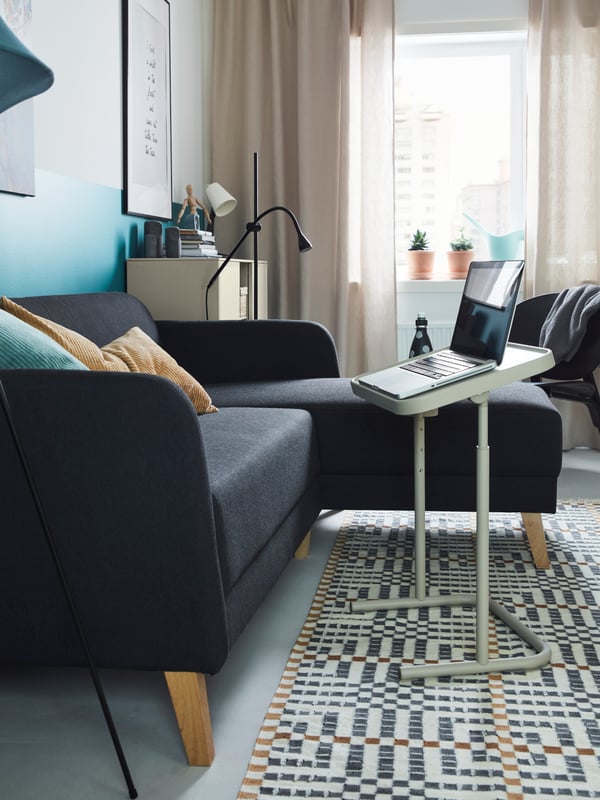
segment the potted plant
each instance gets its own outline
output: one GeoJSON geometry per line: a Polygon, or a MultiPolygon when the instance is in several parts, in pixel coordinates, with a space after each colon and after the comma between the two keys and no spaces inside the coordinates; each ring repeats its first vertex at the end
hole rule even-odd
{"type": "Polygon", "coordinates": [[[450,246],[451,250],[447,253],[448,261],[449,274],[452,279],[465,278],[468,271],[469,266],[474,257],[474,251],[472,239],[465,235],[463,226],[459,230],[459,236],[450,242],[450,246]]]}
{"type": "Polygon", "coordinates": [[[433,271],[434,257],[434,252],[429,249],[429,240],[426,232],[417,229],[411,238],[407,254],[408,277],[412,279],[426,279],[430,278],[433,271]]]}

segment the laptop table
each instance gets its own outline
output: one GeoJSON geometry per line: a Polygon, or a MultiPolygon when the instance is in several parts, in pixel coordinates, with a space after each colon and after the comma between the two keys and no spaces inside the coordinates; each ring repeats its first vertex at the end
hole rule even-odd
{"type": "Polygon", "coordinates": [[[370,611],[405,608],[456,606],[476,606],[476,660],[450,661],[400,667],[400,679],[459,675],[539,668],[550,662],[550,646],[529,629],[516,617],[489,596],[489,477],[488,400],[489,390],[542,373],[554,366],[553,353],[548,349],[508,343],[502,364],[493,370],[403,400],[395,399],[362,384],[355,377],[351,383],[355,394],[395,414],[413,416],[415,507],[415,594],[412,598],[356,601],[351,602],[351,611],[370,611]],[[478,434],[476,474],[476,594],[427,594],[426,586],[425,529],[425,417],[436,415],[440,407],[468,398],[478,406],[478,434]],[[531,655],[490,658],[489,639],[489,618],[490,612],[500,619],[536,652],[531,655]]]}

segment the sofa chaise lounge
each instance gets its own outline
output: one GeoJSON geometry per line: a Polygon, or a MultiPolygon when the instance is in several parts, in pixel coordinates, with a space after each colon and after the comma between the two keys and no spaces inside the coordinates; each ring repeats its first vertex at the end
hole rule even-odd
{"type": "MultiPolygon", "coordinates": [[[[322,509],[412,509],[412,420],[390,414],[354,396],[348,379],[341,378],[333,339],[321,325],[304,321],[202,322],[155,321],[141,301],[122,292],[16,298],[22,308],[78,332],[102,347],[137,325],[203,385],[220,411],[199,416],[187,395],[173,382],[157,375],[86,370],[5,369],[0,374],[96,660],[101,667],[164,671],[190,764],[209,764],[213,753],[204,675],[219,671],[237,637],[296,552],[305,552],[306,535],[322,509]]],[[[0,414],[0,469],[3,535],[0,664],[85,665],[84,660],[6,424],[0,414]]],[[[522,513],[536,565],[545,566],[547,558],[540,512],[554,512],[561,459],[561,419],[541,388],[519,382],[492,392],[490,399],[491,510],[522,513]]],[[[476,408],[467,401],[449,406],[428,422],[427,507],[431,510],[475,510],[476,408]]]]}

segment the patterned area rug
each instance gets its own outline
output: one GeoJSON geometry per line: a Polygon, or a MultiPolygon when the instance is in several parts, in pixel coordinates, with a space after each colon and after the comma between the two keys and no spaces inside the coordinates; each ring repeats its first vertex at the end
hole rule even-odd
{"type": "MultiPolygon", "coordinates": [[[[474,659],[475,639],[474,610],[462,607],[350,613],[347,602],[355,598],[409,595],[413,554],[414,516],[405,512],[360,512],[346,517],[304,627],[293,650],[259,735],[238,800],[279,797],[361,800],[417,798],[436,800],[518,800],[522,798],[600,798],[600,507],[587,501],[560,503],[556,515],[544,515],[551,569],[535,570],[518,516],[490,515],[490,593],[552,646],[550,665],[527,672],[398,681],[398,666],[430,659],[474,659]]],[[[428,585],[443,592],[475,592],[474,514],[427,515],[428,585]]],[[[490,641],[493,656],[532,652],[499,620],[491,616],[490,641]]]]}

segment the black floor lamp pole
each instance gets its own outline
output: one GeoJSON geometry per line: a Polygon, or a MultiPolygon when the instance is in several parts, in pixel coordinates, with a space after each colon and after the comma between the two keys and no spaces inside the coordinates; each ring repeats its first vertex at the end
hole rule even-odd
{"type": "Polygon", "coordinates": [[[254,156],[253,198],[254,212],[253,221],[247,223],[245,231],[241,237],[208,281],[205,292],[205,302],[206,320],[209,320],[208,307],[208,292],[221,273],[229,263],[249,234],[253,232],[253,318],[258,320],[258,300],[259,296],[258,285],[259,281],[258,260],[258,236],[261,230],[260,220],[267,215],[274,211],[282,211],[288,215],[294,226],[298,239],[298,248],[301,253],[312,249],[312,245],[302,231],[295,215],[286,207],[277,205],[271,207],[259,214],[258,209],[258,156],[255,151],[254,156]]]}
{"type": "MultiPolygon", "coordinates": [[[[254,241],[253,256],[253,287],[254,319],[258,319],[258,300],[259,296],[258,287],[258,239],[260,227],[255,225],[253,236],[254,241]]],[[[258,154],[254,151],[253,158],[254,186],[254,220],[258,220],[258,154]]]]}
{"type": "Polygon", "coordinates": [[[85,655],[89,670],[113,743],[129,793],[129,797],[133,799],[138,797],[120,742],[97,670],[87,640],[75,602],[57,549],[55,540],[48,522],[27,458],[17,431],[9,401],[3,384],[0,379],[0,400],[11,436],[15,446],[37,513],[40,522],[70,611],[85,655]]]}

